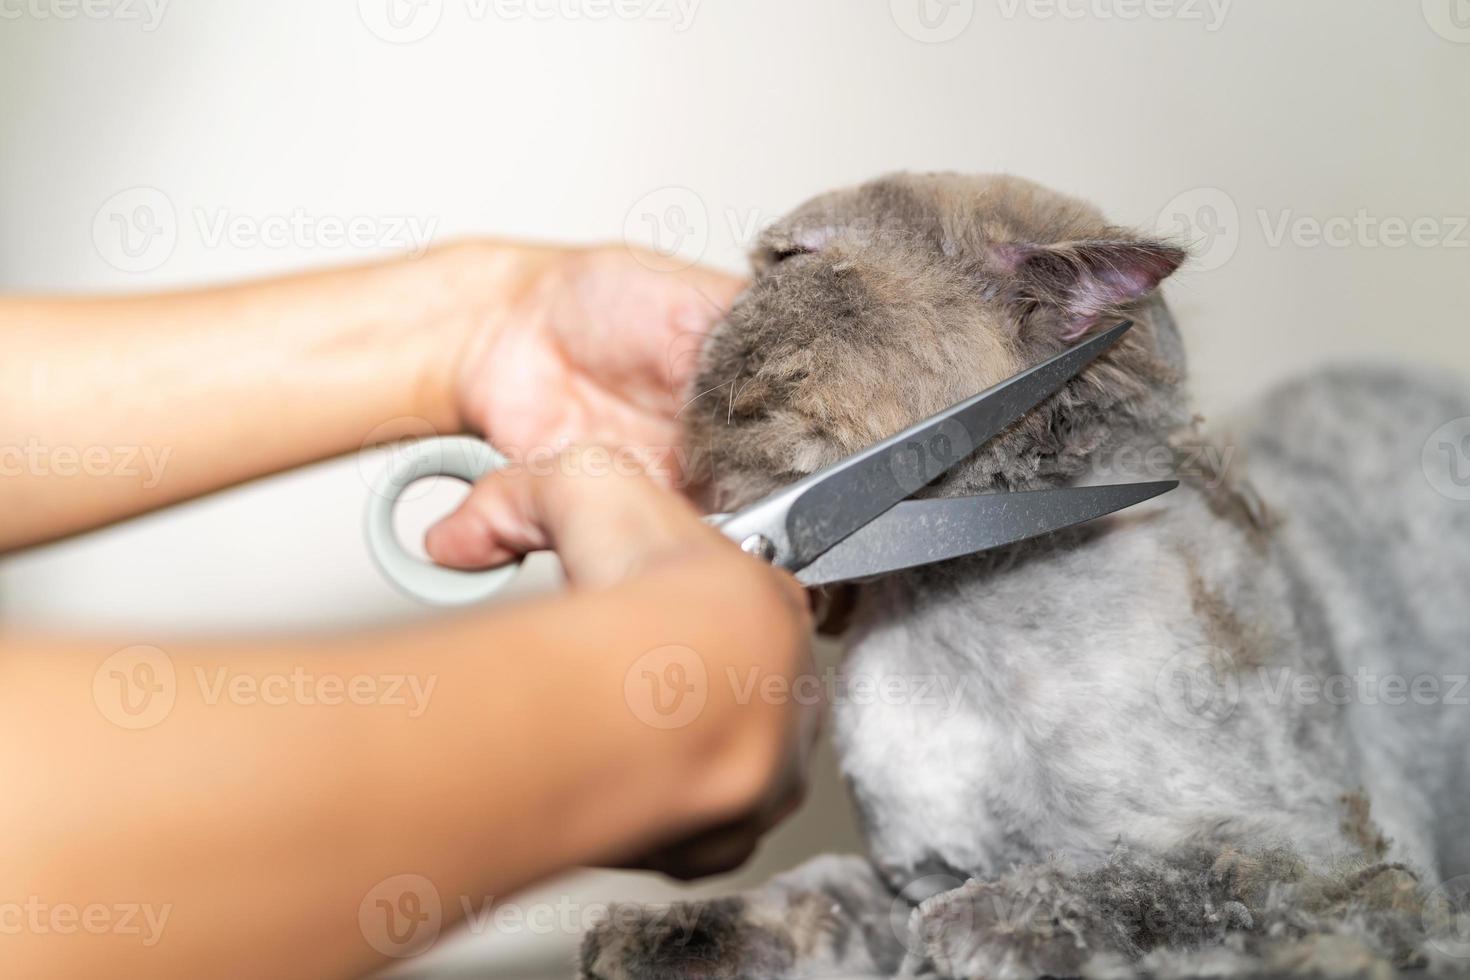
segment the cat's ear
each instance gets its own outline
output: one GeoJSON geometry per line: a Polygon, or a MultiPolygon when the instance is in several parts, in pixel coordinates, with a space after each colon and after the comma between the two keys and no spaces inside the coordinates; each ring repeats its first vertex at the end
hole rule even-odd
{"type": "Polygon", "coordinates": [[[1147,296],[1186,259],[1185,251],[1166,242],[1118,240],[1088,240],[1049,245],[996,242],[988,246],[988,266],[1001,277],[1011,297],[1029,306],[1051,309],[1061,318],[1063,339],[1074,340],[1113,320],[1118,309],[1147,296]]]}

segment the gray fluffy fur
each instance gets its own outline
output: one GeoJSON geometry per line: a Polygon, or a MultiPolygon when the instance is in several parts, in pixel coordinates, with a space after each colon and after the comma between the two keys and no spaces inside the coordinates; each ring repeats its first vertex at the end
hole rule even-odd
{"type": "Polygon", "coordinates": [[[1188,404],[1181,339],[1155,287],[1184,259],[1180,250],[1109,225],[1093,207],[1014,178],[897,175],[817,198],[767,230],[755,259],[757,279],[709,341],[688,430],[723,508],[735,508],[1062,349],[1074,338],[1126,314],[1139,324],[1115,350],[924,494],[949,494],[1160,478],[1159,461],[1178,470],[1185,485],[1161,499],[1074,531],[988,554],[887,577],[860,587],[843,674],[910,682],[908,700],[837,699],[834,735],[868,841],[869,859],[822,857],[738,899],[681,907],[672,932],[667,908],[627,912],[588,934],[581,970],[594,978],[888,976],[986,977],[1239,975],[1264,970],[1375,978],[1394,968],[1465,969],[1470,951],[1463,913],[1470,867],[1464,820],[1470,712],[1449,690],[1470,668],[1470,505],[1434,491],[1419,455],[1431,431],[1470,410],[1460,387],[1392,371],[1325,373],[1277,391],[1220,443],[1202,439],[1188,404]],[[1372,677],[1437,678],[1439,702],[1390,705],[1379,686],[1344,700],[1294,685],[1362,672],[1372,677]],[[948,706],[918,697],[919,681],[940,677],[960,696],[948,706]]]}

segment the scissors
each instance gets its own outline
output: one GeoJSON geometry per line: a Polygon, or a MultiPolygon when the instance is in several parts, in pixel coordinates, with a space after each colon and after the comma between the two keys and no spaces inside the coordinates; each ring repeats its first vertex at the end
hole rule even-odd
{"type": "MultiPolygon", "coordinates": [[[[1117,341],[1133,324],[1126,320],[1025,371],[995,385],[826,468],[783,487],[736,513],[706,518],[747,553],[790,572],[807,587],[869,577],[985,551],[1093,520],[1165,493],[1178,485],[1175,480],[984,494],[952,498],[908,499],[1050,396],[1117,341]]],[[[383,574],[405,592],[429,603],[452,605],[481,600],[503,587],[516,572],[515,564],[482,571],[462,571],[425,563],[403,551],[392,526],[392,508],[409,485],[428,476],[445,475],[472,482],[505,465],[505,459],[485,442],[469,437],[424,439],[396,459],[378,481],[368,509],[368,544],[383,574]]]]}

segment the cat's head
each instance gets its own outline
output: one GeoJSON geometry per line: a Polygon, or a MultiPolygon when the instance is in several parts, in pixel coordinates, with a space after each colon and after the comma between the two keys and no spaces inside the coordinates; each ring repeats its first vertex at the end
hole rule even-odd
{"type": "Polygon", "coordinates": [[[1091,206],[1017,178],[941,175],[896,175],[817,197],[766,229],[754,254],[754,281],[704,346],[695,400],[684,409],[692,448],[721,508],[738,507],[1033,365],[1126,316],[1137,323],[1124,339],[1058,394],[953,471],[939,489],[947,494],[1040,485],[1077,474],[1093,451],[1121,429],[1169,429],[1181,421],[1183,360],[1178,337],[1155,289],[1186,257],[1180,248],[1112,226],[1091,206]]]}

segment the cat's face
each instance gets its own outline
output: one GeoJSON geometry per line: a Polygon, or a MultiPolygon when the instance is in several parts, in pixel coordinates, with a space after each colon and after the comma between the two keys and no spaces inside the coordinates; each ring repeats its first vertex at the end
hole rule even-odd
{"type": "Polygon", "coordinates": [[[897,175],[815,198],[766,229],[754,256],[755,280],[705,346],[695,399],[685,410],[691,447],[715,486],[715,507],[737,507],[1008,377],[1126,315],[1140,322],[1124,341],[1057,397],[957,470],[946,485],[960,493],[988,484],[1021,485],[1054,473],[1097,440],[1112,414],[1141,409],[1149,387],[1173,386],[1176,341],[1142,309],[1160,281],[1177,267],[1185,253],[1169,244],[1145,241],[1107,223],[1095,208],[1016,178],[897,175]]]}

